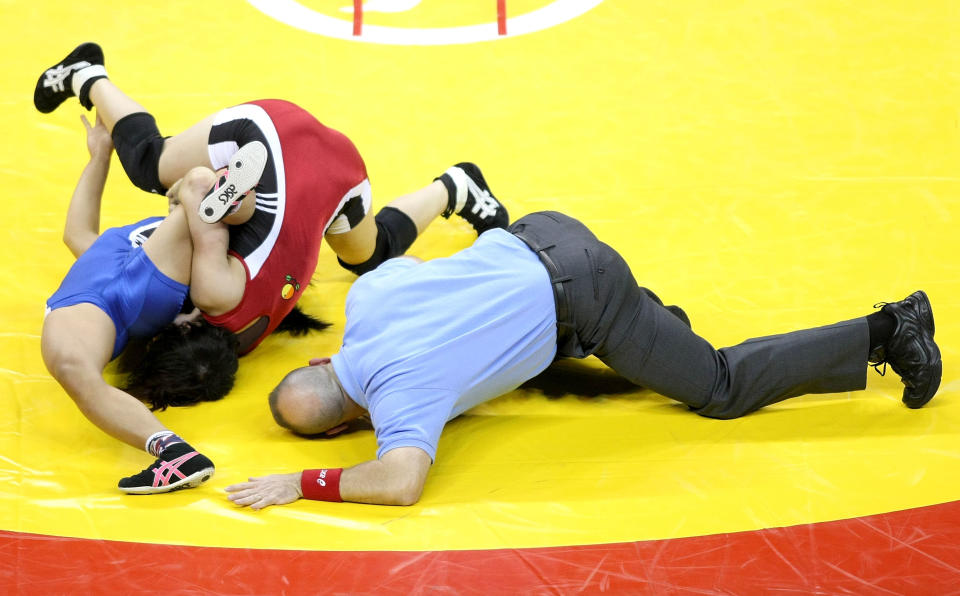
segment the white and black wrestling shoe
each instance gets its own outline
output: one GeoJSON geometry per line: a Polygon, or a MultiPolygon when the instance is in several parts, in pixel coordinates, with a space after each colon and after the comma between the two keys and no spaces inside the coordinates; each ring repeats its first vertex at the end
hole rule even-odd
{"type": "Polygon", "coordinates": [[[89,110],[92,106],[87,95],[89,88],[95,80],[106,77],[104,66],[104,56],[101,48],[97,43],[88,42],[78,46],[60,62],[45,70],[38,80],[35,90],[34,99],[35,108],[42,113],[52,112],[69,97],[79,95],[82,105],[89,110]],[[74,80],[73,75],[82,70],[81,80],[74,80]],[[74,82],[80,88],[75,90],[74,82]]]}
{"type": "Polygon", "coordinates": [[[474,163],[462,162],[447,169],[445,173],[435,179],[443,183],[448,193],[448,205],[441,215],[446,218],[455,213],[467,221],[480,234],[492,228],[506,228],[510,222],[507,210],[492,193],[484,178],[480,169],[474,163]]]}

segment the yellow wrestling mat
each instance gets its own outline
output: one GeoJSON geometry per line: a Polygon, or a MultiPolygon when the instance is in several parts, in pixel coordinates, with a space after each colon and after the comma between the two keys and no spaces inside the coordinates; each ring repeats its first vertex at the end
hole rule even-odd
{"type": "MultiPolygon", "coordinates": [[[[0,264],[0,410],[0,530],[170,544],[325,550],[425,550],[506,548],[629,541],[720,533],[862,516],[960,499],[960,338],[958,71],[960,15],[953,1],[856,3],[740,1],[508,1],[510,17],[534,13],[531,32],[496,35],[496,2],[423,0],[400,12],[364,12],[364,32],[384,38],[357,40],[294,27],[260,10],[270,2],[3,2],[0,169],[6,191],[0,264]],[[41,363],[39,340],[44,303],[73,260],[60,239],[68,200],[87,156],[75,99],[48,116],[35,112],[30,96],[39,73],[87,39],[102,44],[110,77],[155,114],[164,134],[172,134],[225,106],[270,96],[295,101],[353,139],[367,162],[377,207],[426,183],[456,161],[475,160],[514,218],[538,209],[559,209],[579,218],[624,255],[642,284],[687,310],[697,331],[717,346],[868,314],[873,304],[925,289],[932,300],[945,367],[940,394],[921,411],[901,405],[899,378],[870,373],[867,392],[797,398],[734,422],[706,420],[655,394],[624,386],[591,359],[580,377],[566,364],[548,378],[477,408],[447,426],[420,504],[406,508],[301,501],[257,513],[230,505],[222,489],[249,476],[358,463],[375,456],[375,439],[369,430],[332,440],[302,441],[273,424],[266,393],[291,369],[339,348],[344,298],[352,280],[325,247],[313,283],[301,303],[306,311],[336,323],[328,332],[302,340],[275,335],[242,361],[235,390],[222,402],[159,413],[160,419],[217,462],[217,475],[200,489],[153,497],[125,497],[114,488],[118,479],[144,468],[151,458],[106,436],[86,421],[41,363]],[[391,42],[391,29],[439,30],[487,23],[486,36],[470,43],[415,46],[391,42]]],[[[104,228],[165,212],[165,201],[134,189],[115,158],[103,205],[104,228]]],[[[465,223],[440,221],[409,252],[427,258],[444,256],[472,242],[465,223]]],[[[297,5],[350,29],[349,0],[320,0],[297,5]]]]}

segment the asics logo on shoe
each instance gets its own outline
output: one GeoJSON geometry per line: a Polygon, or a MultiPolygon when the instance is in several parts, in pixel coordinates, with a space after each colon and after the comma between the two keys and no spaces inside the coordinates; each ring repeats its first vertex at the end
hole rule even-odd
{"type": "Polygon", "coordinates": [[[91,65],[87,61],[82,61],[68,66],[59,65],[54,68],[48,69],[45,73],[45,78],[43,82],[43,87],[50,88],[56,92],[61,92],[65,91],[65,82],[71,75],[73,71],[86,67],[91,65]]]}
{"type": "Polygon", "coordinates": [[[236,186],[234,184],[230,184],[230,185],[221,190],[217,196],[217,200],[221,202],[221,204],[226,205],[230,203],[234,198],[237,194],[236,186]]]}
{"type": "Polygon", "coordinates": [[[495,216],[498,208],[498,202],[491,197],[490,193],[486,191],[482,191],[482,194],[475,196],[475,202],[472,208],[472,212],[477,215],[482,219],[495,216]]]}
{"type": "Polygon", "coordinates": [[[170,484],[171,479],[174,475],[179,479],[183,479],[187,476],[181,472],[179,468],[183,464],[200,453],[193,451],[169,461],[161,461],[159,467],[151,469],[154,474],[153,487],[166,486],[170,484]]]}
{"type": "Polygon", "coordinates": [[[497,211],[498,203],[491,195],[489,191],[480,187],[471,177],[465,176],[470,196],[474,197],[474,204],[471,209],[472,213],[476,214],[482,219],[495,216],[497,211]]]}

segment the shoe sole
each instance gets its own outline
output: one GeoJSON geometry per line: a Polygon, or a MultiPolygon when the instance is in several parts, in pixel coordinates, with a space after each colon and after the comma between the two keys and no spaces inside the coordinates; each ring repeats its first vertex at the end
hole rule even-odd
{"type": "Polygon", "coordinates": [[[928,403],[935,395],[940,385],[942,376],[942,361],[939,359],[933,367],[935,372],[932,376],[931,383],[923,390],[923,397],[919,399],[907,400],[907,398],[902,399],[904,403],[908,408],[915,409],[919,409],[928,403]]]}
{"type": "Polygon", "coordinates": [[[219,186],[215,185],[199,204],[198,213],[200,219],[206,223],[216,223],[223,219],[235,201],[249,191],[254,189],[262,176],[267,160],[267,150],[264,144],[259,141],[254,141],[244,145],[230,159],[225,182],[219,186]]]}
{"type": "Polygon", "coordinates": [[[926,293],[922,290],[916,291],[922,298],[923,307],[922,309],[925,321],[930,326],[930,340],[936,353],[936,363],[934,365],[935,374],[931,376],[931,383],[923,390],[921,399],[914,399],[908,400],[905,396],[902,400],[906,406],[912,409],[917,409],[922,407],[930,401],[935,395],[940,385],[942,377],[942,361],[938,346],[933,341],[933,337],[935,333],[935,324],[932,310],[932,306],[926,293]]]}
{"type": "Polygon", "coordinates": [[[152,494],[159,494],[191,488],[196,488],[208,480],[214,475],[215,467],[209,467],[200,470],[176,482],[160,487],[117,487],[123,492],[129,494],[141,495],[152,494]]]}

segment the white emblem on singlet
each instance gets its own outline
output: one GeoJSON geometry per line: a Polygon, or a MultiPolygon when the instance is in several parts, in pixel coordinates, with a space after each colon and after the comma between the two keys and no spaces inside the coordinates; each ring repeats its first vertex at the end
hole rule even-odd
{"type": "Polygon", "coordinates": [[[130,231],[128,238],[132,247],[140,248],[157,228],[161,224],[163,220],[159,220],[138,227],[130,231]]]}

